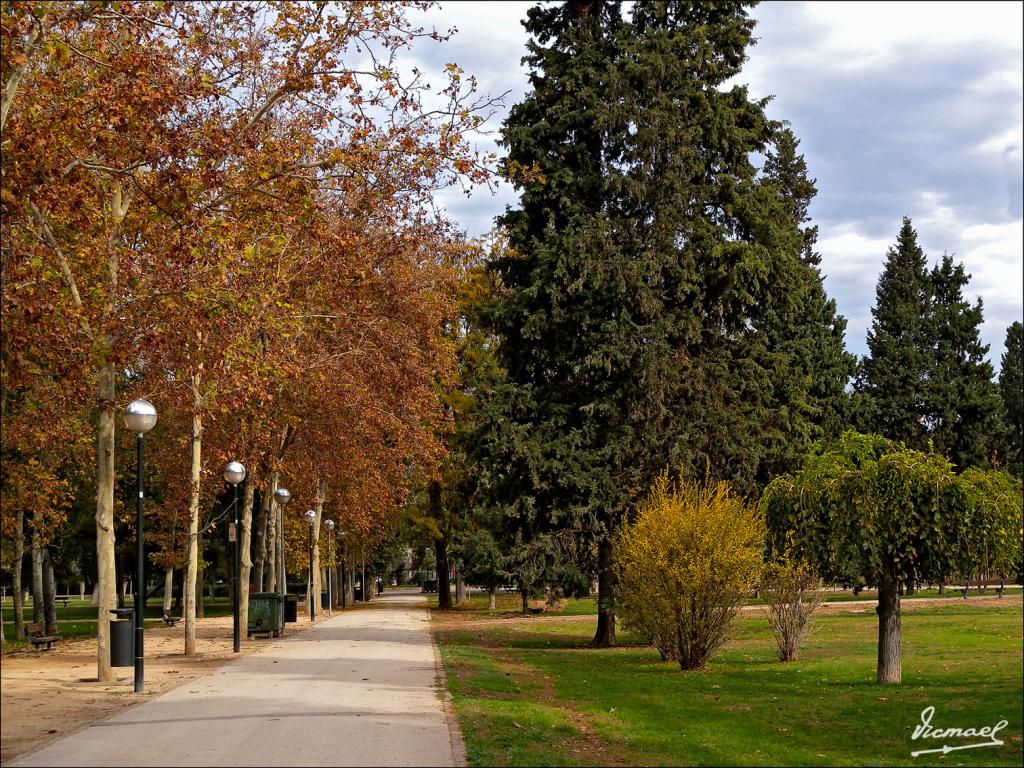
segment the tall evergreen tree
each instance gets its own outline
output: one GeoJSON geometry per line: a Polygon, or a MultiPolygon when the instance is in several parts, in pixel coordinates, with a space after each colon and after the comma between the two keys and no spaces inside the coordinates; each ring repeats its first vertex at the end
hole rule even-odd
{"type": "Polygon", "coordinates": [[[928,375],[931,358],[926,325],[930,307],[930,287],[925,255],[917,242],[917,235],[909,218],[904,217],[896,244],[889,249],[885,265],[876,290],[876,303],[872,310],[873,321],[867,336],[868,355],[862,362],[856,389],[865,395],[866,409],[860,414],[862,430],[874,432],[917,449],[927,449],[926,406],[928,375]]]}
{"type": "Polygon", "coordinates": [[[856,370],[856,358],[845,350],[846,319],[837,313],[836,303],[826,295],[820,271],[821,256],[816,250],[818,227],[810,224],[809,206],[817,192],[815,180],[808,176],[806,161],[798,151],[799,141],[787,125],[775,132],[763,169],[764,181],[773,185],[781,196],[786,213],[798,226],[801,238],[800,257],[806,267],[802,275],[802,300],[794,304],[795,315],[778,324],[778,344],[788,355],[789,367],[783,372],[786,381],[795,382],[796,393],[806,393],[803,398],[797,397],[798,414],[809,427],[805,433],[806,440],[790,439],[765,467],[764,478],[766,482],[782,472],[791,471],[810,447],[809,442],[837,437],[850,426],[850,400],[846,388],[856,370]]]}
{"type": "Polygon", "coordinates": [[[819,267],[822,257],[815,249],[818,237],[818,227],[810,224],[809,206],[817,192],[816,180],[809,177],[805,158],[798,151],[800,142],[788,125],[783,125],[776,132],[773,138],[771,150],[767,153],[763,169],[764,178],[778,188],[787,214],[797,223],[802,237],[801,258],[808,266],[819,267]]]}
{"type": "Polygon", "coordinates": [[[1024,327],[1020,321],[1016,321],[1007,328],[1004,351],[1001,358],[1001,368],[998,381],[1002,404],[1001,412],[1003,425],[1002,430],[1007,469],[1020,477],[1024,472],[1024,327]]]}
{"type": "Polygon", "coordinates": [[[609,535],[626,502],[636,461],[637,435],[648,421],[643,414],[657,403],[643,377],[646,370],[655,381],[659,371],[647,361],[650,317],[654,316],[650,281],[622,248],[607,210],[607,149],[604,137],[612,122],[606,98],[609,74],[616,61],[615,37],[622,25],[619,2],[577,2],[530,10],[525,27],[534,38],[529,44],[532,92],[511,110],[503,131],[510,167],[538,168],[544,177],[523,185],[520,209],[508,212],[501,220],[509,235],[509,253],[491,262],[506,291],[490,313],[494,329],[501,337],[500,355],[509,384],[495,391],[506,402],[495,410],[512,422],[492,444],[491,461],[500,468],[493,474],[509,491],[495,494],[507,498],[522,538],[527,541],[561,528],[587,529],[599,551],[599,628],[594,641],[602,646],[614,643],[609,535]]]}
{"type": "Polygon", "coordinates": [[[808,436],[806,376],[786,377],[796,352],[779,341],[800,317],[818,275],[801,258],[807,239],[777,186],[760,179],[750,157],[766,150],[776,128],[742,86],[723,87],[740,70],[754,25],[743,3],[637,2],[627,23],[617,2],[573,0],[561,6],[531,8],[527,22],[532,90],[512,110],[503,130],[508,170],[521,189],[521,206],[502,217],[509,236],[509,251],[490,262],[503,287],[488,314],[507,376],[481,408],[489,415],[489,435],[482,439],[485,484],[526,537],[573,529],[590,540],[597,554],[599,617],[595,645],[615,642],[611,534],[666,463],[695,475],[708,471],[753,491],[768,460],[796,434],[808,436]]]}
{"type": "Polygon", "coordinates": [[[929,338],[930,365],[925,397],[926,424],[934,449],[948,457],[959,470],[990,463],[997,443],[997,414],[999,403],[992,365],[985,358],[990,348],[980,341],[980,329],[983,319],[981,298],[973,306],[963,297],[963,290],[970,278],[962,264],[957,264],[946,254],[929,274],[931,303],[925,327],[929,338]]]}

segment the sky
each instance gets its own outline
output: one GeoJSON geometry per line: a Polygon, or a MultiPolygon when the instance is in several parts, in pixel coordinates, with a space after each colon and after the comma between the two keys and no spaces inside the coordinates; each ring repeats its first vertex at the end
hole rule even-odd
{"type": "MultiPolygon", "coordinates": [[[[864,355],[878,277],[905,215],[910,217],[930,264],[948,252],[973,276],[966,292],[984,304],[983,341],[990,345],[989,358],[998,371],[1007,326],[1024,315],[1024,220],[1022,216],[1024,96],[1024,4],[1017,2],[768,2],[752,9],[757,43],[736,82],[748,85],[752,97],[773,96],[767,114],[790,122],[819,191],[809,211],[817,226],[826,289],[848,321],[845,344],[852,353],[864,355]]],[[[520,63],[528,36],[520,23],[533,2],[445,2],[413,18],[427,26],[457,30],[448,43],[415,50],[416,64],[429,73],[452,61],[477,78],[480,92],[506,97],[476,140],[481,151],[499,151],[495,143],[508,108],[522,97],[529,83],[520,63]]],[[[490,230],[494,217],[516,202],[515,191],[505,183],[495,193],[479,187],[468,197],[456,189],[439,194],[440,205],[472,237],[490,230]]]]}

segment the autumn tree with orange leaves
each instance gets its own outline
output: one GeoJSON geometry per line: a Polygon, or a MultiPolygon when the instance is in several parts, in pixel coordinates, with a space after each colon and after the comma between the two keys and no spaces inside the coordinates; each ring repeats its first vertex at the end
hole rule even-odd
{"type": "Polygon", "coordinates": [[[18,394],[7,380],[41,378],[69,391],[91,390],[93,403],[80,412],[95,421],[98,630],[98,678],[110,681],[108,610],[114,607],[115,418],[128,400],[144,395],[156,403],[162,418],[152,455],[178,454],[160,473],[168,489],[163,506],[146,510],[155,530],[166,532],[182,520],[182,541],[170,534],[162,566],[185,563],[185,652],[194,652],[196,575],[203,514],[220,488],[223,461],[241,458],[251,472],[244,496],[243,544],[250,537],[268,588],[284,576],[265,566],[278,563],[271,492],[285,476],[303,505],[336,493],[353,517],[389,514],[401,501],[409,467],[438,449],[431,437],[441,417],[429,384],[451,367],[451,353],[438,331],[448,315],[448,254],[460,237],[431,209],[431,193],[452,183],[474,184],[488,180],[487,159],[474,155],[464,138],[489,106],[454,64],[443,89],[429,95],[421,73],[402,74],[400,53],[423,38],[444,39],[416,28],[411,18],[425,3],[293,3],[28,2],[5,5],[2,26],[3,143],[4,426],[18,394]],[[7,331],[7,315],[29,317],[49,304],[61,321],[34,342],[38,361],[26,366],[17,356],[24,339],[7,331]],[[254,525],[252,504],[258,492],[265,504],[254,525]]]}

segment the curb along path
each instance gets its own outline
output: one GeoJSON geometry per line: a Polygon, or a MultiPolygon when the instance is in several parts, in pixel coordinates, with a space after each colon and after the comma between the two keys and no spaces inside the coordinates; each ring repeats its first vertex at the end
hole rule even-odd
{"type": "Polygon", "coordinates": [[[438,666],[423,599],[415,594],[380,597],[368,607],[337,614],[295,637],[271,641],[265,649],[226,665],[213,674],[185,684],[153,700],[138,705],[10,762],[11,766],[91,766],[102,765],[189,766],[316,765],[447,766],[464,764],[463,748],[455,727],[448,722],[438,686],[444,675],[438,666]]]}

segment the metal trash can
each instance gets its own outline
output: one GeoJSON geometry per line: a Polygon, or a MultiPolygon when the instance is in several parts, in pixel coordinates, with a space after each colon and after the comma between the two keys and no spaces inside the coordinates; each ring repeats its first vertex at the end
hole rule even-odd
{"type": "Polygon", "coordinates": [[[284,622],[297,623],[297,611],[298,597],[294,595],[286,595],[284,601],[284,622]]]}
{"type": "Polygon", "coordinates": [[[275,636],[279,635],[282,629],[282,605],[281,594],[274,592],[249,593],[249,609],[247,630],[249,635],[265,633],[275,636]]]}
{"type": "Polygon", "coordinates": [[[118,618],[110,621],[110,662],[112,667],[134,667],[134,608],[122,608],[109,611],[118,618]]]}
{"type": "Polygon", "coordinates": [[[329,601],[329,597],[327,592],[323,591],[321,594],[321,607],[324,609],[330,609],[329,601]]]}

